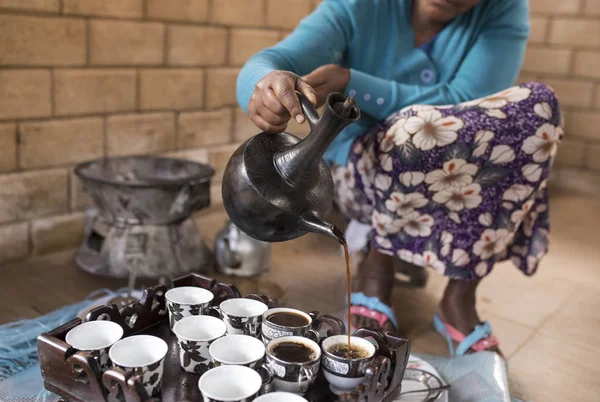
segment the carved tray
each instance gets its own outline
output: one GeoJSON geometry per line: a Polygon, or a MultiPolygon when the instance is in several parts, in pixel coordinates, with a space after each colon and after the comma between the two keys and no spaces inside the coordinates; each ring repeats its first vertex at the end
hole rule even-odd
{"type": "MultiPolygon", "coordinates": [[[[164,296],[168,288],[161,285],[147,289],[141,300],[120,309],[114,304],[98,307],[90,311],[84,321],[103,319],[114,321],[124,328],[124,337],[140,333],[159,336],[168,343],[169,349],[165,362],[161,397],[148,398],[138,376],[133,376],[117,368],[112,368],[102,372],[98,363],[89,352],[76,350],[64,341],[68,331],[82,322],[78,317],[51,331],[40,335],[37,340],[40,365],[45,388],[61,396],[65,402],[159,402],[184,402],[201,401],[202,397],[197,386],[199,376],[184,371],[180,368],[176,337],[170,331],[164,296]]],[[[399,391],[409,355],[410,344],[407,340],[360,328],[354,335],[371,338],[378,343],[378,356],[367,369],[367,381],[349,394],[338,397],[331,393],[322,373],[305,396],[311,402],[362,401],[373,402],[392,401],[399,391]]],[[[172,286],[198,286],[212,291],[215,296],[212,303],[216,305],[229,298],[242,297],[236,287],[196,274],[190,274],[172,281],[172,286]]],[[[261,295],[252,294],[245,297],[263,301],[271,307],[279,306],[277,301],[261,295]]]]}

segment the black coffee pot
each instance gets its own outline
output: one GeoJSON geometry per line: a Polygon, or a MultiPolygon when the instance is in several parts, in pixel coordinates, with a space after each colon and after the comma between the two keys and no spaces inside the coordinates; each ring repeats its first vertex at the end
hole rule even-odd
{"type": "Polygon", "coordinates": [[[340,93],[332,93],[328,95],[321,118],[309,100],[301,94],[297,93],[305,116],[311,128],[310,134],[304,140],[285,132],[276,134],[260,133],[246,141],[234,152],[225,169],[222,185],[222,194],[225,210],[234,224],[248,235],[261,241],[276,242],[297,238],[308,232],[320,233],[342,241],[343,232],[323,220],[333,203],[334,188],[330,170],[322,157],[334,138],[348,125],[360,119],[360,112],[352,97],[347,97],[340,93]]]}

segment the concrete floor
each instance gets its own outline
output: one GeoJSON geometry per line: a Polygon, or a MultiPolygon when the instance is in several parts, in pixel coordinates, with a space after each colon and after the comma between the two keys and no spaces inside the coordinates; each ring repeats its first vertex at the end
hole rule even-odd
{"type": "MultiPolygon", "coordinates": [[[[536,401],[596,401],[600,392],[600,254],[600,202],[566,194],[554,194],[552,201],[552,223],[551,250],[535,277],[527,278],[509,264],[499,264],[481,286],[478,295],[478,307],[481,317],[490,322],[509,361],[511,379],[519,393],[536,401]]],[[[306,311],[317,310],[342,316],[345,303],[345,273],[341,250],[334,241],[315,235],[308,235],[295,241],[273,245],[272,269],[259,278],[248,280],[233,280],[243,293],[258,292],[277,297],[283,303],[306,311]]],[[[76,271],[72,259],[72,251],[24,264],[7,265],[0,269],[0,302],[5,308],[0,311],[0,322],[36,316],[81,299],[91,291],[100,287],[115,287],[125,285],[122,281],[98,279],[76,271]]],[[[433,354],[447,354],[446,342],[432,330],[431,320],[445,285],[445,278],[431,272],[426,289],[395,289],[394,303],[402,331],[413,340],[413,351],[433,354]]],[[[221,210],[198,216],[198,224],[210,243],[227,218],[221,210]]]]}

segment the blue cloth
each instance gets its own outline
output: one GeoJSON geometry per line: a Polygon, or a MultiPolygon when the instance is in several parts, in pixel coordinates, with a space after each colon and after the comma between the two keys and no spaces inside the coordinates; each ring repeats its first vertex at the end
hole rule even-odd
{"type": "Polygon", "coordinates": [[[398,328],[398,322],[396,318],[395,314],[391,307],[380,301],[380,299],[376,297],[369,297],[361,292],[356,293],[351,293],[351,305],[356,306],[363,306],[370,310],[376,311],[385,315],[391,322],[395,328],[398,328]]]}
{"type": "Polygon", "coordinates": [[[527,0],[482,0],[468,12],[452,20],[425,49],[415,48],[411,14],[413,0],[324,0],[312,14],[302,20],[294,32],[281,42],[254,55],[241,70],[237,83],[237,100],[246,113],[250,98],[258,81],[274,70],[288,70],[300,75],[306,75],[322,65],[337,64],[350,69],[351,79],[344,93],[355,96],[363,115],[360,121],[347,127],[333,142],[325,156],[327,162],[345,165],[352,143],[356,137],[386,117],[408,105],[425,103],[434,105],[453,104],[489,95],[511,86],[516,79],[523,60],[526,43],[529,35],[529,9],[527,0]]]}

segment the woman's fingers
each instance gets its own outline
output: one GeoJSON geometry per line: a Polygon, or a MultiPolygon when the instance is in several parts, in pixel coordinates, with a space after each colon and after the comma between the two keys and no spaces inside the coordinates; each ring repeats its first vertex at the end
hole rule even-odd
{"type": "Polygon", "coordinates": [[[308,98],[310,102],[314,105],[317,103],[317,97],[314,89],[310,85],[300,78],[298,78],[296,84],[296,89],[301,93],[308,98]]]}
{"type": "Polygon", "coordinates": [[[286,111],[284,107],[285,113],[284,115],[274,113],[268,107],[265,107],[257,109],[257,114],[261,116],[266,122],[273,126],[285,126],[289,120],[291,115],[286,111]]]}
{"type": "Polygon", "coordinates": [[[288,111],[293,118],[300,124],[304,122],[305,120],[298,97],[295,92],[296,86],[294,81],[290,76],[288,81],[288,79],[277,80],[271,84],[274,93],[281,103],[288,111]]]}
{"type": "Polygon", "coordinates": [[[291,116],[289,112],[286,108],[280,101],[271,88],[267,88],[269,89],[264,90],[262,94],[262,100],[264,107],[265,107],[274,114],[281,116],[285,118],[289,119],[291,116]]]}
{"type": "Polygon", "coordinates": [[[283,124],[275,125],[265,119],[262,115],[253,113],[249,113],[252,120],[259,128],[265,132],[270,133],[279,133],[284,131],[287,127],[287,121],[283,124]]]}

